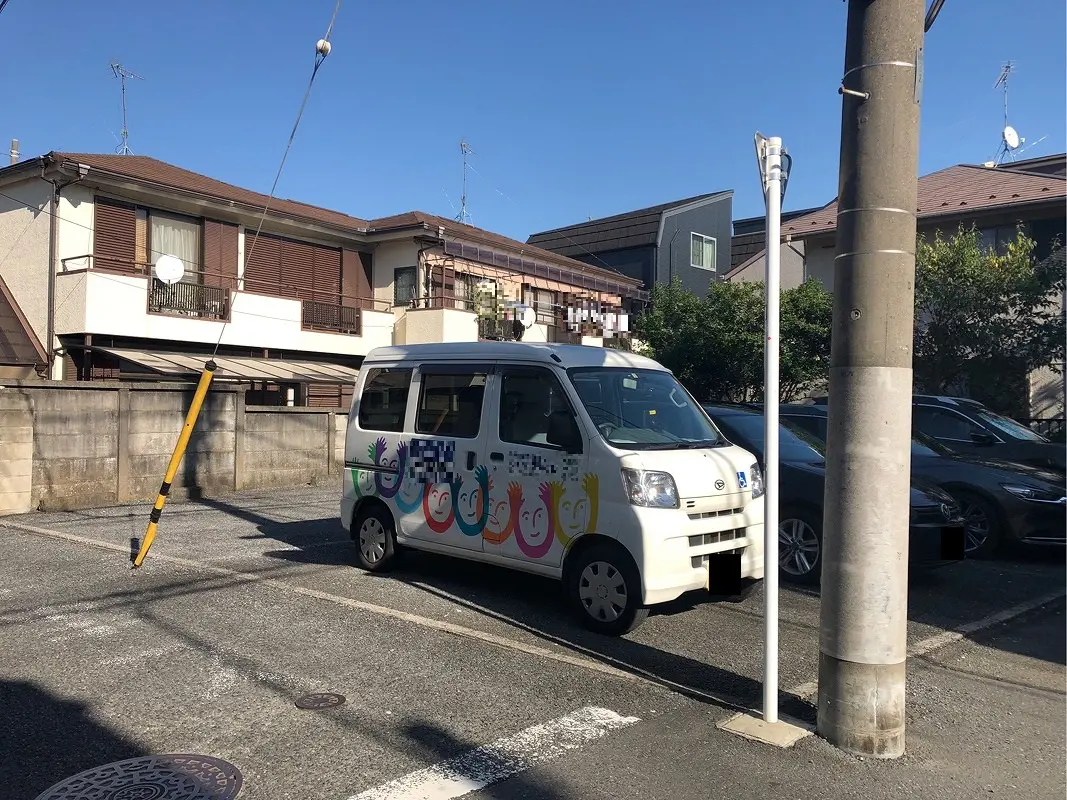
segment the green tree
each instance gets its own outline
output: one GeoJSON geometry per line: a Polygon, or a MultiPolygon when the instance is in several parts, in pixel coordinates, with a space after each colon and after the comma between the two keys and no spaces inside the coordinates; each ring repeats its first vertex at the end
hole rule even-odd
{"type": "Polygon", "coordinates": [[[939,232],[930,241],[920,236],[916,252],[914,381],[917,391],[944,392],[964,391],[1004,412],[1025,413],[1026,376],[1035,369],[1064,361],[1064,328],[1061,300],[1064,284],[1062,252],[1038,261],[1035,257],[1035,242],[1022,231],[999,253],[982,246],[978,230],[961,228],[948,239],[939,232]]]}
{"type": "MultiPolygon", "coordinates": [[[[672,285],[653,287],[651,310],[637,319],[635,334],[652,357],[672,370],[682,383],[700,400],[751,401],[763,400],[764,283],[713,281],[704,299],[681,287],[677,279],[672,285]]],[[[831,317],[831,295],[813,280],[781,294],[781,400],[795,399],[804,390],[826,377],[831,317]]]]}

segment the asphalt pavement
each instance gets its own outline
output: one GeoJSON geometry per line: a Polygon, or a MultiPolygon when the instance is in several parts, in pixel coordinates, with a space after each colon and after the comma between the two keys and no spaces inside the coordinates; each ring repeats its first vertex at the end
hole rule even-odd
{"type": "MultiPolygon", "coordinates": [[[[153,754],[190,753],[225,759],[244,776],[240,798],[559,797],[837,797],[886,797],[1065,796],[1064,568],[1061,553],[999,562],[967,562],[913,578],[910,595],[908,754],[885,764],[846,756],[813,735],[784,751],[740,739],[715,728],[728,714],[759,704],[762,661],[762,597],[759,589],[739,604],[688,598],[656,613],[625,639],[605,639],[579,629],[567,614],[557,583],[486,566],[411,553],[394,573],[373,576],[354,568],[352,548],[337,520],[338,492],[311,487],[167,505],[156,542],[141,570],[129,570],[129,539],[143,535],[147,507],[121,507],[65,514],[37,514],[0,519],[0,703],[9,719],[0,729],[0,797],[31,800],[52,785],[86,769],[153,754]],[[298,709],[296,699],[315,691],[343,694],[343,705],[319,710],[298,709]]],[[[784,711],[810,723],[818,653],[818,594],[785,587],[781,597],[781,678],[784,711]]]]}

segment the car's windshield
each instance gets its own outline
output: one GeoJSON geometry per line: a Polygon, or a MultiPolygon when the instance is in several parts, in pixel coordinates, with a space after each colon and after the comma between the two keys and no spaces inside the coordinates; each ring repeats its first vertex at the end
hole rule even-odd
{"type": "Polygon", "coordinates": [[[1020,440],[1029,441],[1048,442],[1049,440],[1017,421],[1000,415],[988,410],[983,410],[976,413],[980,418],[1007,435],[1020,440]]]}
{"type": "MultiPolygon", "coordinates": [[[[792,462],[814,463],[824,461],[824,444],[808,432],[796,426],[791,422],[782,420],[779,427],[779,457],[781,461],[792,462]]],[[[763,459],[765,450],[764,419],[762,415],[744,413],[724,415],[720,418],[722,426],[728,433],[731,428],[749,442],[758,452],[754,454],[763,459]]]]}
{"type": "Polygon", "coordinates": [[[569,369],[568,374],[584,407],[603,438],[613,446],[629,449],[668,449],[721,446],[724,442],[721,435],[704,412],[670,372],[657,370],[596,367],[569,369]]]}

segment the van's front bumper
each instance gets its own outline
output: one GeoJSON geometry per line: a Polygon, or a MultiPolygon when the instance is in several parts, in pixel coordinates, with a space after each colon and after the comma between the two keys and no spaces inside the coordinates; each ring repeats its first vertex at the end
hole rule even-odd
{"type": "Polygon", "coordinates": [[[762,579],[764,575],[764,540],[763,503],[761,499],[753,501],[746,491],[733,496],[681,501],[682,508],[673,510],[633,508],[641,522],[643,552],[635,555],[639,564],[644,564],[642,577],[643,604],[650,605],[668,602],[687,592],[700,589],[722,594],[725,587],[715,586],[710,578],[717,570],[708,567],[719,554],[733,553],[740,555],[740,579],[762,579]]]}

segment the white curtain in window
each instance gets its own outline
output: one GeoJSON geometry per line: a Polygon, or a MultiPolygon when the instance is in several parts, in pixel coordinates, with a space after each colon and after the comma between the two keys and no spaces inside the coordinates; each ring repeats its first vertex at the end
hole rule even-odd
{"type": "Polygon", "coordinates": [[[201,227],[199,221],[150,213],[149,260],[154,264],[161,254],[173,255],[179,258],[185,268],[185,276],[182,282],[193,282],[202,271],[200,247],[201,243],[201,227]]]}

